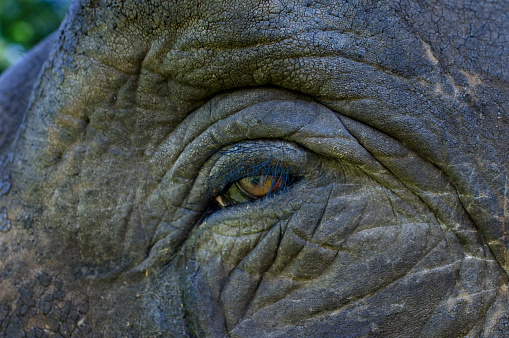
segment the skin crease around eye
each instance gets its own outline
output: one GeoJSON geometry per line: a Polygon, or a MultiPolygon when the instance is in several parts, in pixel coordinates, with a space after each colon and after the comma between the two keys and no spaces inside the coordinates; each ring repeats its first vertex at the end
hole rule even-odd
{"type": "Polygon", "coordinates": [[[282,176],[275,177],[270,175],[263,175],[261,176],[245,177],[236,182],[224,193],[215,198],[216,203],[223,207],[234,205],[245,201],[259,199],[277,191],[285,185],[285,178],[282,176]]]}

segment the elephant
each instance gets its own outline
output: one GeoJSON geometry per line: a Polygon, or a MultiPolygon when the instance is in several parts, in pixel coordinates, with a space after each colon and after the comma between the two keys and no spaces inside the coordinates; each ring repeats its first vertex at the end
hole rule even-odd
{"type": "Polygon", "coordinates": [[[204,0],[75,0],[60,28],[0,77],[0,332],[7,337],[333,337],[503,337],[509,335],[509,26],[507,1],[313,0],[214,1],[204,0]]]}

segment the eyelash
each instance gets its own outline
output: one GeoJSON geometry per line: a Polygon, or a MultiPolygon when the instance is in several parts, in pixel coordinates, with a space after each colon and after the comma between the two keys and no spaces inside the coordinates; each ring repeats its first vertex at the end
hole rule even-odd
{"type": "Polygon", "coordinates": [[[213,203],[217,207],[227,207],[246,202],[269,197],[273,194],[283,192],[291,185],[297,181],[300,175],[295,174],[295,170],[286,164],[284,158],[285,152],[283,151],[277,155],[270,155],[268,159],[260,162],[245,155],[250,153],[254,154],[260,150],[267,151],[267,146],[260,146],[241,149],[237,148],[225,150],[221,157],[228,159],[211,178],[212,185],[209,187],[213,188],[210,195],[215,197],[213,203]],[[263,178],[271,180],[269,192],[260,197],[251,195],[240,187],[240,182],[248,178],[252,178],[254,180],[247,180],[250,184],[258,178],[263,182],[263,178]],[[231,198],[228,194],[233,189],[238,190],[235,198],[231,198]],[[243,156],[238,156],[240,152],[243,156]]]}
{"type": "Polygon", "coordinates": [[[223,188],[215,199],[215,203],[221,207],[227,207],[249,201],[270,197],[272,194],[284,191],[292,184],[296,181],[296,177],[290,174],[290,172],[287,168],[273,167],[267,167],[263,174],[243,176],[228,184],[223,188]],[[245,187],[254,183],[254,189],[250,189],[253,191],[248,191],[249,187],[245,187]]]}

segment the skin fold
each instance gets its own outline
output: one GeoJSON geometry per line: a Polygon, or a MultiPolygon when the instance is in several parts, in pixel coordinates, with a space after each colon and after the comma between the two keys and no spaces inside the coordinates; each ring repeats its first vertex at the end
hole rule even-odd
{"type": "Polygon", "coordinates": [[[508,197],[509,119],[509,26],[507,1],[219,1],[142,1],[74,0],[60,29],[0,78],[0,332],[9,337],[157,337],[506,337],[509,333],[509,212],[508,197]],[[235,191],[243,178],[280,177],[279,185],[260,199],[235,191]],[[217,197],[230,201],[221,207],[217,197]]]}

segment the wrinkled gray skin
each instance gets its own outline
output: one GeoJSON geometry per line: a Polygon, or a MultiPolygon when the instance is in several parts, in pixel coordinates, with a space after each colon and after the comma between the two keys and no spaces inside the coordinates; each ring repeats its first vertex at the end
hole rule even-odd
{"type": "Polygon", "coordinates": [[[60,30],[0,79],[0,331],[8,336],[137,336],[286,337],[290,336],[403,337],[507,336],[509,332],[508,276],[509,268],[509,99],[509,3],[505,1],[253,1],[159,0],[142,1],[84,0],[73,3],[60,30]],[[220,209],[211,206],[220,192],[264,162],[289,172],[294,180],[270,196],[220,209]]]}

